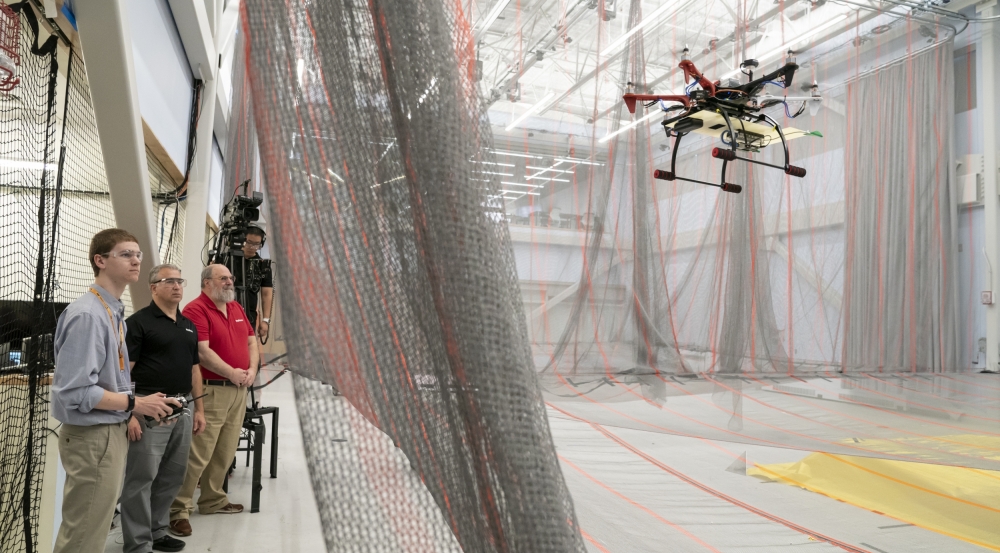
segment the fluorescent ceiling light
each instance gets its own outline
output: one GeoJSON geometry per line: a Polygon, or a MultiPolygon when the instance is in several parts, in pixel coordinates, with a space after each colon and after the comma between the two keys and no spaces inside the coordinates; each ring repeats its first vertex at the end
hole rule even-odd
{"type": "Polygon", "coordinates": [[[485,161],[481,161],[478,163],[503,166],[512,167],[516,166],[514,165],[516,164],[485,161]]]}
{"type": "Polygon", "coordinates": [[[623,127],[618,130],[607,135],[598,140],[598,142],[603,144],[612,138],[622,133],[632,129],[644,122],[652,119],[658,116],[662,116],[664,112],[659,109],[655,109],[649,114],[623,127]]]}
{"type": "MultiPolygon", "coordinates": [[[[835,17],[829,21],[815,28],[810,30],[772,50],[763,55],[757,57],[758,62],[762,62],[786,51],[791,47],[802,41],[809,39],[841,22],[848,17],[848,14],[842,14],[839,16],[835,17]]],[[[726,79],[737,75],[741,73],[741,69],[737,68],[723,75],[720,79],[726,79]]]]}
{"type": "Polygon", "coordinates": [[[505,181],[501,181],[501,184],[504,185],[517,186],[521,186],[533,188],[540,188],[543,186],[541,185],[529,184],[510,182],[505,181]]]}
{"type": "Polygon", "coordinates": [[[551,92],[539,101],[530,107],[504,129],[507,131],[511,131],[519,124],[535,111],[541,107],[555,96],[555,92],[551,92]]]}
{"type": "Polygon", "coordinates": [[[0,158],[0,167],[7,167],[16,169],[45,170],[53,171],[58,169],[58,164],[52,163],[47,163],[36,161],[31,161],[7,159],[0,158]]]}
{"type": "Polygon", "coordinates": [[[527,169],[540,170],[542,172],[546,172],[550,171],[554,172],[565,173],[573,174],[574,172],[570,170],[565,170],[555,169],[554,167],[546,168],[534,166],[526,166],[527,169]]]}
{"type": "Polygon", "coordinates": [[[768,59],[774,56],[782,53],[792,46],[800,42],[808,39],[843,21],[847,16],[847,14],[843,14],[809,31],[773,50],[757,58],[760,60],[768,59]]]}
{"type": "Polygon", "coordinates": [[[497,150],[491,150],[495,153],[500,155],[520,157],[532,159],[542,159],[542,156],[533,155],[514,152],[510,152],[497,150]]]}
{"type": "Polygon", "coordinates": [[[514,176],[514,174],[510,173],[501,172],[487,171],[478,171],[478,173],[489,174],[501,175],[506,176],[514,176]]]}
{"type": "Polygon", "coordinates": [[[596,166],[604,166],[604,164],[580,159],[558,157],[553,159],[560,163],[568,163],[589,165],[596,166]]]}
{"type": "Polygon", "coordinates": [[[601,56],[606,56],[623,43],[634,34],[657,19],[671,7],[679,7],[680,2],[672,2],[668,0],[667,3],[662,6],[649,15],[643,18],[641,22],[609,45],[605,50],[601,52],[601,56]]]}
{"type": "Polygon", "coordinates": [[[481,34],[488,30],[491,25],[492,25],[507,6],[511,0],[497,0],[497,1],[492,10],[488,13],[479,29],[479,34],[481,34]]]}
{"type": "Polygon", "coordinates": [[[524,180],[539,179],[545,179],[546,181],[567,182],[571,182],[567,179],[557,178],[544,176],[544,175],[540,176],[536,174],[537,175],[526,176],[524,180]]]}

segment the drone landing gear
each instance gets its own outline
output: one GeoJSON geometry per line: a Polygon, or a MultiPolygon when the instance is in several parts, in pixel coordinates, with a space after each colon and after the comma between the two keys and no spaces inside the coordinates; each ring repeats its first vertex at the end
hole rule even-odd
{"type": "MultiPolygon", "coordinates": [[[[732,121],[728,113],[724,110],[719,110],[728,128],[727,132],[730,139],[729,148],[713,148],[712,156],[723,161],[719,183],[715,183],[677,176],[676,160],[682,138],[691,131],[677,130],[685,122],[680,120],[674,128],[664,126],[668,137],[674,136],[675,140],[671,157],[671,167],[669,171],[655,170],[653,175],[656,179],[672,181],[677,180],[710,186],[717,187],[726,192],[735,193],[740,193],[744,187],[737,184],[726,182],[726,173],[729,162],[741,161],[782,170],[788,175],[801,178],[807,174],[805,169],[790,164],[788,146],[780,125],[766,114],[760,116],[773,126],[781,141],[784,153],[784,165],[777,165],[745,157],[738,156],[737,152],[740,145],[739,136],[747,136],[747,133],[738,134],[734,130],[732,121]]],[[[744,143],[742,149],[753,150],[753,145],[749,143],[744,143]]]]}

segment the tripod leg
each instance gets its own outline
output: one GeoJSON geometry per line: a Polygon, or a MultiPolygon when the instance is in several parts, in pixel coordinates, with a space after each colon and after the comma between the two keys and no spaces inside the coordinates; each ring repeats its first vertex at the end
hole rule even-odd
{"type": "Polygon", "coordinates": [[[278,446],[278,435],[279,413],[279,408],[275,406],[272,416],[272,424],[271,437],[272,441],[271,446],[270,474],[271,478],[277,478],[278,446]]]}
{"type": "Polygon", "coordinates": [[[252,493],[251,502],[251,513],[259,512],[260,508],[260,493],[262,489],[261,478],[261,464],[262,448],[264,436],[264,425],[260,423],[253,424],[253,434],[254,438],[253,451],[252,493]]]}

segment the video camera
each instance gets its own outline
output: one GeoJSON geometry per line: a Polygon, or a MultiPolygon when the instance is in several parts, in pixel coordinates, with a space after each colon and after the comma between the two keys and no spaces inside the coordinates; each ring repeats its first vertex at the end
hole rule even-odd
{"type": "Polygon", "coordinates": [[[210,252],[210,262],[226,264],[224,258],[228,255],[239,256],[243,255],[242,249],[246,239],[246,234],[249,224],[259,220],[260,214],[259,206],[263,203],[263,195],[259,192],[254,192],[250,195],[245,195],[250,181],[248,180],[241,184],[244,189],[244,195],[235,195],[229,203],[223,208],[222,221],[214,250],[210,252]]]}
{"type": "Polygon", "coordinates": [[[260,207],[263,201],[263,195],[259,192],[248,193],[249,179],[236,188],[243,187],[243,195],[234,195],[222,210],[222,222],[213,248],[209,252],[207,263],[212,264],[220,264],[226,266],[233,275],[237,302],[247,310],[248,304],[248,296],[259,293],[261,280],[269,261],[256,256],[249,258],[245,257],[243,249],[249,228],[260,219],[260,207]]]}

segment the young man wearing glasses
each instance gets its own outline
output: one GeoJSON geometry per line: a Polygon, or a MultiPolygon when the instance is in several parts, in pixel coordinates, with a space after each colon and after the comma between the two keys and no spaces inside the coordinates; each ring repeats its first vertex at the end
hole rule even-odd
{"type": "Polygon", "coordinates": [[[66,475],[61,523],[54,548],[55,553],[74,551],[103,551],[124,475],[128,447],[126,424],[132,413],[159,419],[171,413],[177,402],[161,393],[138,398],[131,394],[130,365],[125,340],[124,306],[120,300],[126,286],[137,281],[142,257],[135,236],[121,229],[108,229],[95,234],[89,248],[89,258],[96,280],[85,294],[71,304],[60,316],[54,336],[55,366],[51,391],[52,416],[62,423],[59,428],[59,453],[66,475]]]}
{"type": "Polygon", "coordinates": [[[124,483],[121,496],[122,526],[125,553],[149,553],[153,551],[181,551],[186,543],[168,535],[169,509],[184,480],[192,434],[199,435],[205,427],[204,409],[199,398],[202,394],[202,379],[199,366],[198,337],[195,325],[180,312],[178,307],[183,297],[184,280],[178,267],[169,263],[153,267],[148,277],[153,301],[127,319],[127,344],[136,396],[140,397],[161,392],[170,396],[184,395],[193,400],[193,413],[182,414],[173,425],[162,425],[134,415],[128,423],[129,450],[124,483]]]}
{"type": "Polygon", "coordinates": [[[255,379],[259,356],[256,335],[243,309],[235,299],[234,281],[230,271],[223,265],[211,264],[201,274],[202,294],[184,307],[184,315],[194,323],[198,333],[198,352],[206,396],[203,401],[206,422],[205,431],[193,438],[183,484],[171,507],[169,531],[176,536],[191,536],[190,516],[193,512],[193,499],[196,486],[201,483],[198,505],[200,514],[232,514],[242,512],[244,506],[231,503],[222,488],[230,466],[234,459],[246,409],[247,389],[255,379]]]}

